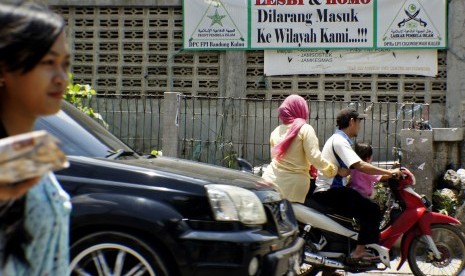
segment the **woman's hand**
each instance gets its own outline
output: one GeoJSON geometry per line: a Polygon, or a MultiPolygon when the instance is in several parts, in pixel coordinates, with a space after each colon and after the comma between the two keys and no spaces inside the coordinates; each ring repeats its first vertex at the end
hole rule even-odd
{"type": "Polygon", "coordinates": [[[349,175],[350,175],[350,169],[339,167],[338,170],[338,175],[342,176],[340,177],[345,177],[349,175]]]}
{"type": "Polygon", "coordinates": [[[20,182],[9,185],[0,185],[0,200],[13,200],[17,199],[21,197],[32,187],[39,182],[40,178],[41,177],[34,177],[36,178],[31,178],[20,182]]]}

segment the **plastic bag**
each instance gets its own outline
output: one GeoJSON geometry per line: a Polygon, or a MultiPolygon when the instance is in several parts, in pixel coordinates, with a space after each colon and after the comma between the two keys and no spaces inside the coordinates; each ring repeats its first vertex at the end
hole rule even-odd
{"type": "Polygon", "coordinates": [[[41,130],[8,137],[0,140],[0,185],[9,184],[22,181],[31,178],[39,176],[49,171],[54,171],[65,168],[69,166],[66,156],[57,145],[58,139],[45,131],[41,130]]]}
{"type": "Polygon", "coordinates": [[[461,188],[464,189],[465,187],[465,169],[461,168],[457,170],[457,175],[459,176],[461,184],[461,188]]]}

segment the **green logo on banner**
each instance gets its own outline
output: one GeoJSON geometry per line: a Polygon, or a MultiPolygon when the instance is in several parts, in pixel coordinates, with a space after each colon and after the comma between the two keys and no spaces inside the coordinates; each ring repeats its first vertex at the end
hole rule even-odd
{"type": "Polygon", "coordinates": [[[224,4],[222,0],[205,0],[205,6],[201,5],[200,9],[206,8],[190,36],[188,42],[192,47],[207,48],[241,48],[246,47],[245,40],[240,29],[238,27],[234,19],[228,9],[232,8],[224,4]]]}
{"type": "Polygon", "coordinates": [[[212,21],[210,26],[212,26],[216,24],[221,25],[219,26],[223,26],[223,25],[221,21],[225,16],[226,18],[226,15],[221,15],[218,13],[218,9],[216,9],[214,15],[208,16],[208,17],[213,20],[212,21]]]}
{"type": "Polygon", "coordinates": [[[442,39],[439,32],[425,9],[418,0],[405,0],[402,6],[399,10],[389,26],[386,30],[383,36],[383,41],[414,41],[416,39],[422,43],[417,46],[431,46],[426,42],[421,42],[420,40],[440,41],[442,39]]]}

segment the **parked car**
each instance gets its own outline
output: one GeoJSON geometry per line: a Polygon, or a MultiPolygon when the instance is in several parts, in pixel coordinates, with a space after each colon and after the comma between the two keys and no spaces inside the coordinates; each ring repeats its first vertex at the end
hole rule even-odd
{"type": "Polygon", "coordinates": [[[252,174],[197,162],[165,157],[149,157],[139,155],[95,121],[68,103],[63,103],[62,111],[55,115],[42,118],[37,122],[36,129],[45,129],[60,139],[71,164],[69,168],[56,173],[59,182],[72,197],[73,209],[71,216],[71,275],[283,275],[299,266],[303,242],[298,236],[298,228],[290,203],[282,198],[279,192],[252,174]]]}

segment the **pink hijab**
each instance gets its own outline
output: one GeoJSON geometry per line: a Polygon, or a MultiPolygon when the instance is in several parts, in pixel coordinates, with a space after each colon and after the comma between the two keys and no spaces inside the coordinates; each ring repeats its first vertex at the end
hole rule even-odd
{"type": "Polygon", "coordinates": [[[303,97],[294,94],[287,97],[282,104],[278,107],[278,116],[281,121],[285,124],[292,124],[289,129],[283,141],[278,144],[272,149],[272,153],[278,160],[282,158],[290,144],[295,137],[298,133],[301,127],[305,124],[309,114],[309,111],[307,103],[303,97]]]}

